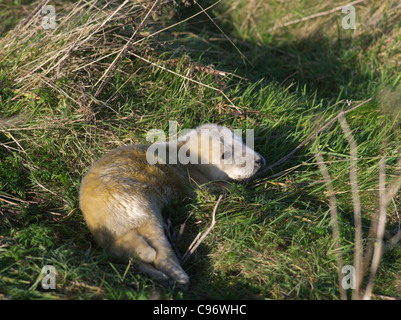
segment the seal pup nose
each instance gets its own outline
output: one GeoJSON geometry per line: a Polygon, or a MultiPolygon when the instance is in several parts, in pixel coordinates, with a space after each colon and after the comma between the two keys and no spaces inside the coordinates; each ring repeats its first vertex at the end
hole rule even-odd
{"type": "Polygon", "coordinates": [[[258,157],[260,158],[255,159],[255,167],[263,167],[265,164],[265,159],[262,157],[258,157]]]}

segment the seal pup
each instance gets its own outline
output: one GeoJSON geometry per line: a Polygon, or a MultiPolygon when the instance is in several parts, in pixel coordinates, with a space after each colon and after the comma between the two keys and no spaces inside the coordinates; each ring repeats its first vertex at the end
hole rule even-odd
{"type": "Polygon", "coordinates": [[[177,286],[184,288],[189,287],[189,277],[183,269],[164,232],[162,210],[169,201],[193,193],[195,187],[215,180],[234,181],[242,181],[252,178],[265,164],[264,158],[243,142],[241,137],[229,129],[215,124],[204,124],[183,134],[176,140],[156,143],[149,145],[129,145],[112,150],[95,163],[83,178],[80,189],[79,203],[86,222],[96,242],[114,256],[128,258],[134,258],[140,270],[161,283],[170,283],[175,282],[177,286]]]}

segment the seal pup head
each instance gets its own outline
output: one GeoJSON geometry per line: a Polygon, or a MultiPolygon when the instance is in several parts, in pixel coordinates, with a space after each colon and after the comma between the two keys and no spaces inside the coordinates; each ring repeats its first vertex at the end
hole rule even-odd
{"type": "Polygon", "coordinates": [[[210,180],[226,180],[243,181],[252,178],[265,164],[265,159],[259,154],[245,144],[240,136],[236,134],[230,129],[214,124],[205,124],[186,132],[178,138],[178,143],[180,147],[181,151],[185,150],[185,155],[190,158],[189,163],[197,165],[198,169],[210,180]]]}

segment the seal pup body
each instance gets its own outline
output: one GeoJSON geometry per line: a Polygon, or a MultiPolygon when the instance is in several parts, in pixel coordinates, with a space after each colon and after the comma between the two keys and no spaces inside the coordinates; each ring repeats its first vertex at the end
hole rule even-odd
{"type": "Polygon", "coordinates": [[[200,185],[215,180],[242,180],[251,178],[265,163],[263,157],[245,145],[240,138],[227,128],[210,124],[199,127],[180,137],[178,141],[159,144],[166,151],[163,155],[156,153],[149,154],[149,145],[132,145],[114,149],[96,162],[82,180],[79,203],[86,222],[96,242],[116,257],[136,258],[139,269],[161,282],[175,281],[177,285],[186,288],[189,284],[189,277],[182,268],[164,232],[162,210],[169,201],[191,193],[191,180],[200,185]],[[234,159],[236,147],[251,165],[237,164],[235,161],[227,164],[230,157],[234,159]],[[191,161],[180,161],[180,156],[176,163],[167,163],[171,153],[189,156],[191,161]],[[201,132],[208,132],[204,137],[201,132]]]}

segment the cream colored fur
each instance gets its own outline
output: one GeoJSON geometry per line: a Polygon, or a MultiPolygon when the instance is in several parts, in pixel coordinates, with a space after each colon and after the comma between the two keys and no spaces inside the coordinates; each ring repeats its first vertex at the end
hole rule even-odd
{"type": "Polygon", "coordinates": [[[182,268],[164,232],[162,212],[163,207],[171,200],[191,193],[191,187],[215,180],[231,180],[240,181],[251,178],[265,163],[263,157],[245,145],[240,137],[227,128],[208,123],[179,137],[178,141],[159,144],[166,150],[166,159],[159,154],[152,154],[158,161],[151,165],[148,160],[149,146],[133,145],[115,149],[96,162],[82,180],[80,192],[80,206],[88,226],[96,241],[113,255],[128,258],[135,258],[140,269],[160,282],[176,282],[177,285],[186,288],[189,284],[189,277],[182,268]],[[168,163],[170,153],[179,159],[176,163],[168,163]],[[187,163],[188,158],[193,161],[187,163]],[[196,184],[191,184],[192,179],[196,184]]]}

